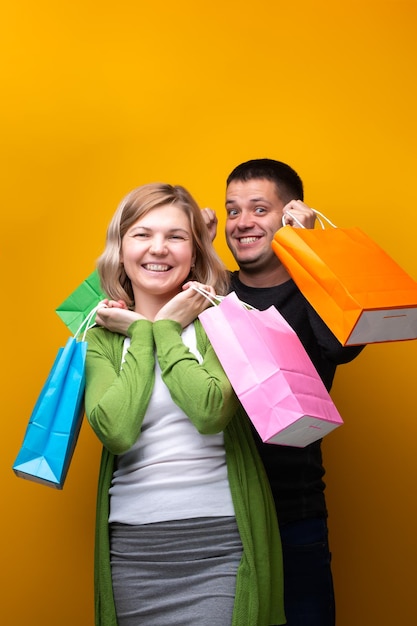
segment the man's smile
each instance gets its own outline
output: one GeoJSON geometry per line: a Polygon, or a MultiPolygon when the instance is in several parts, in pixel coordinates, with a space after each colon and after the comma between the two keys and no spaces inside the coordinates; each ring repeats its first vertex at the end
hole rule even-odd
{"type": "Polygon", "coordinates": [[[259,236],[244,236],[246,237],[241,237],[237,238],[240,244],[249,244],[257,242],[261,237],[259,236]]]}

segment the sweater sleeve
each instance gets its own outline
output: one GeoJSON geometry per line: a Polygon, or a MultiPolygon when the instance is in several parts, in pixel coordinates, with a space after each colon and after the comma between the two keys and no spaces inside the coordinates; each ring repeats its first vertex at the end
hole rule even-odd
{"type": "Polygon", "coordinates": [[[184,344],[181,337],[182,330],[180,324],[171,320],[160,320],[153,323],[153,331],[159,364],[161,368],[163,380],[169,389],[174,402],[185,412],[201,434],[212,434],[223,431],[237,410],[238,401],[229,381],[208,339],[201,364],[184,344]]]}
{"type": "Polygon", "coordinates": [[[86,391],[85,398],[86,416],[96,434],[106,448],[113,454],[120,454],[128,450],[138,438],[154,384],[154,344],[152,332],[152,324],[146,320],[138,320],[129,327],[131,342],[125,356],[125,361],[121,364],[121,349],[117,353],[119,358],[115,359],[115,339],[121,341],[120,337],[102,329],[96,329],[88,335],[88,346],[86,364],[86,391]]]}
{"type": "Polygon", "coordinates": [[[310,304],[307,309],[310,324],[324,357],[337,365],[347,363],[351,361],[359,355],[364,348],[364,345],[350,346],[343,346],[325,323],[316,312],[310,304]]]}

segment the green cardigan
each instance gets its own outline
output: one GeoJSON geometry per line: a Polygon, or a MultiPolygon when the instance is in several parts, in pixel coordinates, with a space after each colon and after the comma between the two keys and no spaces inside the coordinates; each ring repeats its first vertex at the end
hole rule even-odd
{"type": "Polygon", "coordinates": [[[154,382],[155,351],[161,368],[163,378],[176,404],[181,407],[202,435],[224,431],[224,438],[229,482],[239,531],[243,547],[243,555],[238,569],[232,626],[266,626],[284,624],[282,560],[280,540],[275,510],[268,482],[252,436],[248,419],[240,405],[199,321],[195,322],[198,349],[203,358],[201,366],[182,341],[180,324],[170,320],[162,320],[152,323],[146,320],[138,320],[129,327],[131,342],[122,367],[121,363],[124,337],[100,327],[92,328],[87,335],[86,390],[85,401],[87,418],[103,445],[98,487],[95,554],[95,626],[117,626],[111,576],[108,521],[109,511],[109,491],[114,468],[115,456],[128,450],[139,436],[154,382]]]}

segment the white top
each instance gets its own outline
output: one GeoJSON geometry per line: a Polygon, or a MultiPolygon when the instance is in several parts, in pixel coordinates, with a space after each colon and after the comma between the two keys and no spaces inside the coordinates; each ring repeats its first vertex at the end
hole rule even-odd
{"type": "MultiPolygon", "coordinates": [[[[183,411],[173,402],[168,389],[162,379],[159,365],[156,359],[154,386],[139,438],[129,451],[119,456],[110,491],[110,512],[109,521],[135,525],[199,517],[234,516],[234,510],[228,482],[223,433],[212,435],[201,435],[183,411]]],[[[190,324],[182,333],[183,342],[201,363],[202,357],[197,351],[194,325],[190,324]]],[[[130,343],[130,338],[125,338],[124,355],[130,343]]]]}

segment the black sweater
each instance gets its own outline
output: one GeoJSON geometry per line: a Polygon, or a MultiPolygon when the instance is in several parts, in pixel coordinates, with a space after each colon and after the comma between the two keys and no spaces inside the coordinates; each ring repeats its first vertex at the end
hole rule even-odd
{"type": "MultiPolygon", "coordinates": [[[[245,285],[238,279],[238,273],[234,271],[231,275],[231,288],[241,300],[262,311],[274,305],[295,331],[328,390],[331,389],[337,365],[351,361],[361,352],[364,346],[343,347],[337,339],[300,292],[292,279],[278,286],[267,288],[253,288],[245,285]]],[[[306,518],[327,516],[327,512],[324,493],[325,485],[323,479],[325,472],[322,461],[321,440],[302,448],[264,444],[254,430],[256,441],[271,485],[280,524],[306,518]]]]}

